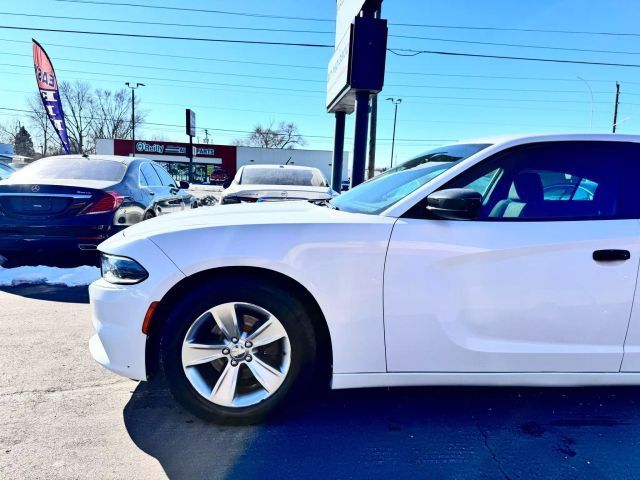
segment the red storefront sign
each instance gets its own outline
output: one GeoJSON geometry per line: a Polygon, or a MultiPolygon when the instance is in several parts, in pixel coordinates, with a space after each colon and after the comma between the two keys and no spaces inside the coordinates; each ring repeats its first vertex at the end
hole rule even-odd
{"type": "MultiPolygon", "coordinates": [[[[161,161],[188,161],[187,149],[189,148],[189,143],[139,140],[136,140],[135,148],[136,156],[147,157],[152,160],[155,159],[161,161]],[[161,155],[163,158],[156,158],[161,155]]],[[[221,165],[231,178],[235,175],[237,168],[237,150],[235,146],[225,145],[201,144],[194,144],[196,151],[193,160],[194,163],[211,163],[210,159],[221,159],[221,165]]],[[[132,151],[132,140],[115,139],[114,142],[114,154],[128,156],[132,151]]]]}

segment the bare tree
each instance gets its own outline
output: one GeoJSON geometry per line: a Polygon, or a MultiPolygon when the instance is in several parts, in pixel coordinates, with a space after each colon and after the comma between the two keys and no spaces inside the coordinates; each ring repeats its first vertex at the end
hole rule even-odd
{"type": "Polygon", "coordinates": [[[63,109],[65,113],[65,119],[72,153],[83,153],[92,151],[95,147],[91,133],[94,120],[94,113],[96,101],[93,93],[91,89],[91,85],[87,82],[77,81],[73,83],[65,82],[60,83],[60,92],[63,103],[63,109]]]}
{"type": "MultiPolygon", "coordinates": [[[[95,91],[95,108],[94,113],[95,117],[92,134],[94,141],[99,138],[113,139],[120,138],[130,138],[132,134],[131,113],[131,104],[127,89],[122,89],[114,92],[106,90],[99,89],[95,91]]],[[[143,123],[146,118],[146,112],[139,108],[139,100],[136,100],[135,118],[135,122],[137,126],[143,123]]]]}
{"type": "Polygon", "coordinates": [[[27,101],[29,113],[26,114],[35,130],[34,138],[36,145],[41,146],[41,155],[46,156],[55,140],[56,136],[47,114],[43,106],[39,93],[35,93],[31,96],[27,97],[27,101]]]}
{"type": "Polygon", "coordinates": [[[0,142],[13,145],[18,134],[20,130],[21,124],[18,119],[14,119],[4,123],[0,123],[0,142]]]}
{"type": "MultiPolygon", "coordinates": [[[[130,98],[126,89],[114,91],[97,89],[93,90],[90,83],[77,81],[73,83],[65,82],[60,83],[60,91],[71,150],[74,153],[94,152],[97,138],[131,138],[132,132],[130,98]]],[[[39,94],[25,98],[30,110],[27,115],[36,133],[34,137],[35,144],[41,146],[42,155],[62,153],[62,148],[57,141],[57,136],[43,107],[39,94]]],[[[20,126],[17,120],[12,123],[0,124],[0,139],[8,143],[13,143],[20,126]]],[[[149,112],[140,108],[136,100],[136,125],[143,124],[149,112]]]]}
{"type": "Polygon", "coordinates": [[[264,127],[260,124],[256,125],[251,133],[244,139],[234,141],[235,145],[260,147],[267,148],[292,149],[298,146],[303,146],[307,143],[299,132],[297,125],[291,122],[280,122],[276,127],[271,121],[268,126],[264,127]]]}

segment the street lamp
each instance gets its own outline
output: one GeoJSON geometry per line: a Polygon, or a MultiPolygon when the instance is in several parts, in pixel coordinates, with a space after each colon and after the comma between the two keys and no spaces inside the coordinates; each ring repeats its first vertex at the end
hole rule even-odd
{"type": "Polygon", "coordinates": [[[392,141],[392,147],[391,154],[390,169],[393,165],[393,160],[395,143],[396,125],[397,121],[397,117],[398,105],[402,102],[402,98],[393,98],[391,97],[386,99],[386,100],[391,102],[395,107],[394,118],[393,130],[392,141]]]}
{"type": "Polygon", "coordinates": [[[135,157],[135,90],[140,87],[146,85],[142,83],[136,83],[135,86],[130,82],[126,82],[125,85],[131,89],[131,95],[132,93],[131,101],[132,117],[131,121],[132,123],[132,153],[135,157]]]}
{"type": "Polygon", "coordinates": [[[593,92],[590,85],[585,79],[580,76],[576,77],[583,82],[587,87],[589,91],[591,99],[590,116],[590,131],[592,131],[593,118],[594,108],[594,99],[593,92]]]}

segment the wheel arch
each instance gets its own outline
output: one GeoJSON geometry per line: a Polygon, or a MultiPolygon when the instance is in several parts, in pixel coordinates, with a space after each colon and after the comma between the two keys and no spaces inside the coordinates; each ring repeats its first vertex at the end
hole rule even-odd
{"type": "Polygon", "coordinates": [[[193,286],[216,279],[233,277],[250,278],[259,281],[275,283],[290,290],[309,310],[318,344],[318,370],[319,380],[328,386],[332,375],[333,357],[332,344],[329,330],[324,313],[315,298],[306,287],[294,279],[280,272],[264,268],[254,267],[236,266],[232,267],[221,267],[205,270],[194,274],[183,279],[175,285],[164,295],[154,313],[147,338],[145,354],[147,377],[149,378],[155,375],[159,369],[160,339],[166,318],[173,305],[183,297],[189,290],[193,286]]]}

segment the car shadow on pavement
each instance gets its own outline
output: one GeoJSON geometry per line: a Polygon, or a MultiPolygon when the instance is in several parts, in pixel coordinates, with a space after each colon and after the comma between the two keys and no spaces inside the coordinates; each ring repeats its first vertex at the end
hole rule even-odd
{"type": "Polygon", "coordinates": [[[87,286],[79,286],[71,287],[63,285],[28,284],[23,285],[9,286],[0,286],[0,290],[12,294],[34,299],[70,303],[89,303],[89,295],[87,286]]]}
{"type": "Polygon", "coordinates": [[[139,448],[159,461],[168,477],[173,479],[230,478],[391,478],[505,478],[637,478],[640,461],[640,387],[601,388],[406,388],[333,391],[319,397],[305,399],[300,406],[283,412],[265,424],[248,427],[224,427],[206,423],[186,412],[176,404],[162,379],[139,384],[123,412],[125,425],[132,440],[139,448]]]}

